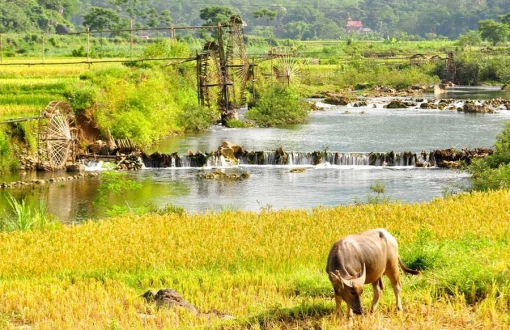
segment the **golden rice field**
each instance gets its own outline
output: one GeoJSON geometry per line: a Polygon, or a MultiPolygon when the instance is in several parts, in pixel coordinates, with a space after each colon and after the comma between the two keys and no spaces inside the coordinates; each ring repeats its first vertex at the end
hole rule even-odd
{"type": "MultiPolygon", "coordinates": [[[[0,329],[342,329],[510,329],[510,191],[497,192],[464,194],[421,204],[377,204],[310,209],[250,212],[232,211],[204,214],[127,216],[75,226],[60,226],[40,231],[1,233],[0,241],[0,329]],[[333,242],[345,234],[357,232],[374,227],[385,227],[399,240],[402,258],[410,267],[418,259],[429,263],[420,276],[402,276],[404,313],[397,313],[389,282],[385,280],[385,291],[375,314],[354,317],[349,321],[334,314],[332,289],[325,272],[326,257],[333,242]],[[203,313],[197,316],[181,308],[158,307],[140,297],[145,291],[173,288],[203,313]]],[[[371,294],[368,286],[363,297],[365,306],[371,302],[371,294]]]]}

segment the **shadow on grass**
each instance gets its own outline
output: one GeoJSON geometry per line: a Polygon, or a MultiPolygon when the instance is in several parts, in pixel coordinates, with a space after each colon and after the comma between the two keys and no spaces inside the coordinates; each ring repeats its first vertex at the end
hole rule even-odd
{"type": "MultiPolygon", "coordinates": [[[[298,329],[313,329],[315,330],[322,329],[321,320],[324,317],[334,313],[334,308],[331,304],[319,303],[304,303],[298,306],[287,308],[276,307],[266,311],[258,315],[250,317],[243,321],[236,323],[235,326],[231,323],[232,329],[237,328],[250,329],[254,328],[259,329],[298,329]]],[[[225,327],[221,329],[229,329],[229,325],[225,327]]]]}

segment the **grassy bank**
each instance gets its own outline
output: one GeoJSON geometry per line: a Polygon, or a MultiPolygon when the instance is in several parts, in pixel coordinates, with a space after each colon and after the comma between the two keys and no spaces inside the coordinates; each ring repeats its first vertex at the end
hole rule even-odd
{"type": "MultiPolygon", "coordinates": [[[[385,279],[385,291],[376,314],[354,318],[357,329],[387,328],[454,329],[462,328],[501,329],[510,327],[510,238],[509,234],[510,192],[503,190],[498,192],[465,194],[421,204],[384,204],[293,210],[250,212],[229,211],[199,215],[160,215],[128,216],[71,227],[61,227],[41,231],[0,233],[0,298],[0,328],[29,326],[35,329],[127,329],[252,328],[256,329],[319,328],[352,328],[345,320],[334,315],[332,289],[324,270],[327,254],[334,241],[343,235],[374,227],[385,227],[398,238],[402,257],[409,266],[423,269],[423,275],[403,278],[404,314],[397,314],[389,282],[385,279]],[[140,297],[145,291],[172,287],[202,312],[217,310],[232,316],[234,320],[223,320],[216,316],[198,317],[183,309],[158,308],[140,297]]],[[[372,294],[367,286],[363,303],[369,304],[372,294]]]]}

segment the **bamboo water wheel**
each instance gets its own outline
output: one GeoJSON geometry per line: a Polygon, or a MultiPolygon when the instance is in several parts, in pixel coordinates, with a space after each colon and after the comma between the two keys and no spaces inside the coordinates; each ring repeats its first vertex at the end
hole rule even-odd
{"type": "Polygon", "coordinates": [[[243,31],[244,23],[240,16],[236,15],[230,16],[227,32],[226,61],[227,72],[226,73],[230,88],[230,92],[228,96],[229,104],[233,109],[238,109],[246,103],[246,86],[249,80],[253,78],[253,65],[250,64],[247,54],[243,31]]]}
{"type": "Polygon", "coordinates": [[[225,83],[221,68],[221,64],[219,47],[217,43],[213,41],[210,41],[205,44],[200,54],[198,54],[198,65],[197,69],[198,73],[198,84],[199,100],[201,105],[206,107],[211,108],[213,104],[218,104],[218,98],[220,94],[220,90],[224,85],[225,83]]]}
{"type": "Polygon", "coordinates": [[[209,107],[218,106],[220,109],[222,117],[222,123],[228,117],[235,116],[237,110],[246,103],[246,96],[245,92],[248,81],[253,77],[253,66],[249,61],[247,56],[243,30],[244,23],[238,14],[230,17],[225,30],[220,25],[218,29],[218,43],[210,41],[205,44],[200,54],[197,55],[197,66],[199,101],[201,105],[209,107]]]}
{"type": "Polygon", "coordinates": [[[39,149],[39,162],[45,170],[57,170],[64,169],[69,160],[74,161],[76,155],[77,141],[77,135],[76,120],[73,109],[67,102],[61,101],[52,101],[47,105],[39,119],[39,131],[38,135],[39,149]]]}
{"type": "Polygon", "coordinates": [[[303,64],[301,60],[298,57],[295,50],[289,49],[285,47],[278,47],[270,50],[268,56],[271,62],[271,69],[272,73],[276,79],[276,81],[287,86],[300,82],[301,76],[301,67],[303,64]]]}

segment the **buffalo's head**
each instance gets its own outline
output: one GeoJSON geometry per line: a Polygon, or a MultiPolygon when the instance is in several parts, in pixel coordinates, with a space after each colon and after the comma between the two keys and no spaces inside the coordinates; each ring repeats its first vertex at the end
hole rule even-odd
{"type": "Polygon", "coordinates": [[[364,264],[362,271],[361,271],[351,278],[347,279],[343,277],[338,270],[329,273],[332,282],[335,290],[335,295],[340,295],[343,301],[345,301],[355,314],[363,314],[363,308],[361,300],[361,295],[363,292],[363,287],[365,283],[366,275],[366,268],[364,264]]]}

